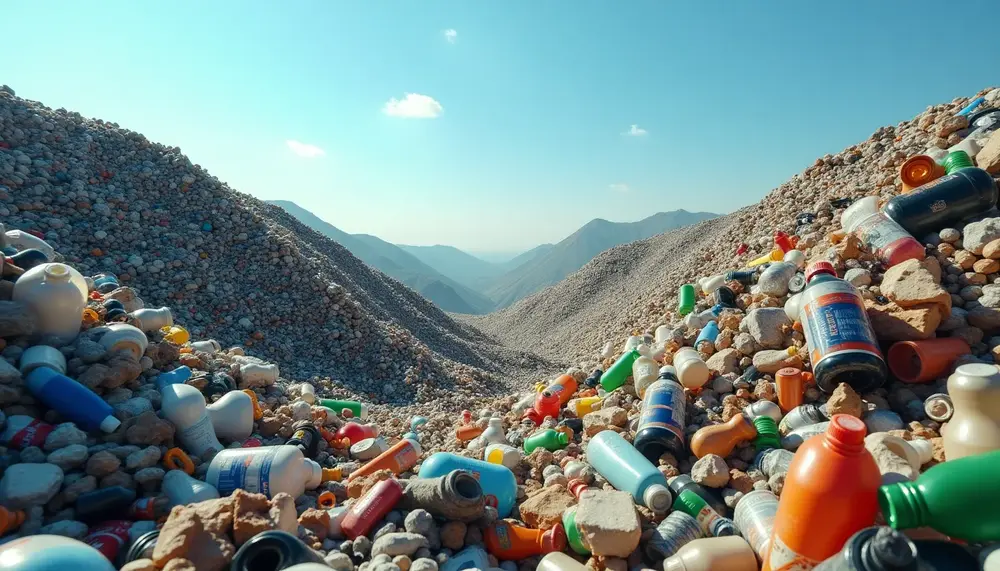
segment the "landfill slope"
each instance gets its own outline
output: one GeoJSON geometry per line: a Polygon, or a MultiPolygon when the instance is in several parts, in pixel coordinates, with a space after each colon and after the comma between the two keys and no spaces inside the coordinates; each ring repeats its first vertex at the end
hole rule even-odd
{"type": "Polygon", "coordinates": [[[547,366],[536,358],[497,346],[474,329],[457,322],[409,288],[364,264],[339,244],[311,230],[283,210],[236,191],[185,157],[179,148],[156,143],[115,124],[21,99],[5,86],[0,93],[0,219],[7,227],[39,232],[71,264],[87,275],[111,271],[140,291],[149,306],[169,306],[197,338],[215,338],[224,345],[241,345],[251,353],[279,363],[287,376],[333,378],[351,392],[373,400],[400,403],[441,399],[455,393],[466,395],[502,394],[515,381],[527,382],[532,373],[547,366]],[[470,382],[503,371],[492,383],[470,382]]]}

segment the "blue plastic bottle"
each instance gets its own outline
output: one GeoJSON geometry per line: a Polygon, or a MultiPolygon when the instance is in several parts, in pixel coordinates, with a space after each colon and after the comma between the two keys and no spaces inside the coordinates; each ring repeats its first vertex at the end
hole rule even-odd
{"type": "Polygon", "coordinates": [[[170,371],[165,372],[158,375],[155,382],[157,389],[161,391],[164,386],[172,384],[181,384],[188,380],[192,376],[192,372],[190,368],[182,365],[170,371]]]}
{"type": "Polygon", "coordinates": [[[720,332],[718,324],[716,321],[711,321],[702,328],[695,342],[694,347],[698,347],[704,340],[714,344],[715,340],[719,336],[720,332]]]}
{"type": "Polygon", "coordinates": [[[477,546],[470,546],[452,556],[440,567],[440,571],[460,571],[468,569],[478,569],[485,570],[491,568],[488,555],[485,550],[477,546]]]}
{"type": "Polygon", "coordinates": [[[644,505],[655,512],[664,512],[670,507],[672,499],[665,477],[652,463],[618,433],[610,430],[604,430],[590,439],[587,449],[587,458],[591,465],[610,483],[619,490],[629,492],[636,502],[644,505]]]}
{"type": "Polygon", "coordinates": [[[112,407],[99,396],[83,385],[47,367],[38,367],[27,376],[27,386],[31,393],[42,402],[85,430],[90,431],[99,429],[107,433],[114,432],[121,423],[113,415],[112,407]]]}
{"type": "Polygon", "coordinates": [[[445,475],[455,470],[464,470],[472,473],[478,479],[489,504],[495,506],[501,518],[507,517],[514,506],[517,493],[517,483],[514,475],[506,466],[468,458],[445,452],[440,452],[432,455],[421,465],[418,476],[422,478],[432,478],[445,475]]]}

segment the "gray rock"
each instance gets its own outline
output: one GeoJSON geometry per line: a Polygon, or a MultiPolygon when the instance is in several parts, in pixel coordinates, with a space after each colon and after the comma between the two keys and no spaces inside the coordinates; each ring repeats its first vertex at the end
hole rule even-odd
{"type": "Polygon", "coordinates": [[[149,446],[140,450],[131,453],[126,457],[125,462],[126,469],[131,470],[138,470],[153,466],[161,459],[161,452],[159,447],[155,446],[149,446]]]}
{"type": "Polygon", "coordinates": [[[374,541],[371,550],[372,556],[383,554],[393,557],[399,555],[413,555],[419,548],[428,546],[428,539],[421,534],[404,532],[397,532],[383,535],[374,541]]]}
{"type": "Polygon", "coordinates": [[[708,454],[697,461],[691,468],[691,478],[696,482],[705,486],[713,488],[722,488],[728,483],[730,476],[728,467],[724,459],[720,456],[713,454],[708,454]]]}
{"type": "Polygon", "coordinates": [[[1000,237],[1000,218],[987,218],[980,221],[967,224],[963,230],[963,245],[965,249],[977,255],[982,254],[983,248],[987,243],[1000,237]]]}
{"type": "Polygon", "coordinates": [[[870,285],[872,281],[871,273],[867,270],[863,268],[854,268],[847,271],[844,276],[844,279],[857,287],[870,285]]]}
{"type": "Polygon", "coordinates": [[[1000,329],[1000,309],[983,306],[978,306],[969,310],[966,317],[968,324],[986,331],[990,331],[1000,329]]]}
{"type": "Polygon", "coordinates": [[[792,324],[782,308],[759,308],[751,311],[746,315],[740,324],[740,331],[749,333],[758,344],[764,348],[773,349],[783,348],[784,342],[783,327],[790,327],[792,324]]]}
{"type": "Polygon", "coordinates": [[[54,464],[17,464],[7,468],[0,482],[0,503],[9,508],[18,509],[46,504],[58,492],[62,484],[64,476],[63,470],[54,464]]]}
{"type": "Polygon", "coordinates": [[[438,563],[434,559],[428,558],[418,558],[413,561],[410,568],[410,571],[438,571],[438,563]]]}
{"type": "Polygon", "coordinates": [[[133,397],[113,406],[113,413],[115,417],[123,421],[138,416],[144,412],[153,410],[153,405],[148,399],[141,397],[133,397]]]}
{"type": "Polygon", "coordinates": [[[117,471],[121,465],[121,460],[114,454],[109,451],[101,451],[92,455],[88,460],[86,466],[86,473],[99,478],[113,473],[117,471]]]}
{"type": "Polygon", "coordinates": [[[62,520],[42,527],[38,532],[42,534],[62,536],[77,539],[83,539],[87,534],[89,526],[82,522],[70,520],[62,520]]]}
{"type": "Polygon", "coordinates": [[[8,362],[6,359],[0,359],[0,383],[7,385],[20,385],[22,382],[22,376],[19,370],[8,362]]]}
{"type": "Polygon", "coordinates": [[[757,286],[761,293],[776,297],[781,297],[787,295],[789,290],[788,287],[789,280],[797,273],[797,265],[787,262],[778,262],[771,265],[760,274],[757,286]]]}
{"type": "Polygon", "coordinates": [[[409,512],[404,521],[404,527],[407,532],[416,534],[425,535],[436,525],[432,515],[424,509],[416,509],[409,512]]]}
{"type": "Polygon", "coordinates": [[[71,445],[61,448],[50,453],[46,459],[48,463],[56,465],[65,471],[68,471],[84,464],[89,456],[89,452],[86,446],[82,444],[71,444],[71,445]]]}
{"type": "Polygon", "coordinates": [[[339,571],[354,571],[354,564],[350,556],[341,552],[337,551],[329,553],[324,559],[324,562],[333,569],[339,571]]]}
{"type": "Polygon", "coordinates": [[[74,351],[74,356],[80,359],[87,364],[91,364],[100,361],[105,357],[106,351],[104,347],[99,343],[81,337],[78,341],[74,351]]]}
{"type": "Polygon", "coordinates": [[[26,335],[32,335],[37,329],[38,324],[37,319],[37,314],[33,311],[25,303],[13,301],[0,301],[0,337],[8,338],[26,335]]]}
{"type": "Polygon", "coordinates": [[[30,446],[21,450],[20,457],[20,461],[23,463],[44,463],[46,460],[46,454],[38,447],[30,446]]]}
{"type": "Polygon", "coordinates": [[[1000,308],[1000,285],[996,284],[987,284],[982,287],[982,295],[978,298],[978,302],[985,307],[994,308],[1000,308]]]}
{"type": "Polygon", "coordinates": [[[163,468],[155,467],[148,467],[137,471],[134,475],[134,480],[140,485],[147,489],[153,489],[157,488],[165,475],[165,471],[163,468]]]}
{"type": "Polygon", "coordinates": [[[902,418],[896,413],[892,411],[880,409],[876,409],[865,414],[863,420],[867,428],[869,433],[884,432],[891,430],[897,430],[905,428],[902,418]]]}
{"type": "Polygon", "coordinates": [[[87,440],[87,433],[77,428],[74,423],[67,422],[59,425],[46,437],[44,447],[46,451],[52,451],[69,446],[85,444],[87,440]]]}
{"type": "Polygon", "coordinates": [[[961,237],[960,233],[957,229],[953,228],[943,228],[937,235],[941,242],[954,243],[958,241],[961,237]]]}
{"type": "Polygon", "coordinates": [[[367,536],[360,536],[354,540],[352,545],[352,549],[355,555],[362,558],[368,558],[372,548],[372,542],[367,536]]]}

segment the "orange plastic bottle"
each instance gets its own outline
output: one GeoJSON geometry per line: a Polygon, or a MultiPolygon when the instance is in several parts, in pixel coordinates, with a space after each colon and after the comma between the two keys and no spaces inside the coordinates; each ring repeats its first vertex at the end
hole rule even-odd
{"type": "Polygon", "coordinates": [[[348,481],[373,473],[378,470],[387,469],[398,475],[412,468],[417,462],[422,452],[418,441],[407,438],[398,442],[381,454],[373,459],[349,476],[348,481]]]}
{"type": "Polygon", "coordinates": [[[861,420],[849,415],[837,414],[832,417],[826,434],[808,440],[799,448],[790,465],[774,521],[769,550],[761,571],[781,571],[809,569],[837,553],[854,533],[873,525],[878,509],[878,490],[881,483],[880,469],[863,444],[867,429],[861,420]]]}
{"type": "Polygon", "coordinates": [[[9,510],[0,506],[0,535],[4,535],[18,528],[26,520],[26,515],[24,511],[16,510],[9,510]]]}
{"type": "Polygon", "coordinates": [[[788,367],[778,370],[775,374],[775,381],[778,395],[778,402],[781,411],[786,414],[790,411],[803,403],[805,384],[810,375],[794,367],[788,367]]]}
{"type": "Polygon", "coordinates": [[[567,544],[567,540],[564,527],[557,523],[551,530],[539,530],[514,525],[507,521],[501,520],[487,528],[484,538],[484,542],[489,553],[501,560],[515,561],[542,554],[564,550],[567,544]]]}
{"type": "Polygon", "coordinates": [[[757,430],[744,414],[739,414],[723,424],[707,426],[700,429],[693,435],[690,441],[690,450],[696,457],[701,458],[709,454],[716,454],[724,458],[730,454],[738,443],[752,439],[758,435],[757,430]]]}
{"type": "Polygon", "coordinates": [[[567,403],[577,390],[578,384],[574,377],[568,374],[563,374],[549,385],[545,390],[557,396],[561,406],[567,403]]]}
{"type": "Polygon", "coordinates": [[[456,438],[460,441],[465,442],[470,441],[478,437],[484,432],[484,428],[472,423],[463,425],[456,429],[456,438]]]}

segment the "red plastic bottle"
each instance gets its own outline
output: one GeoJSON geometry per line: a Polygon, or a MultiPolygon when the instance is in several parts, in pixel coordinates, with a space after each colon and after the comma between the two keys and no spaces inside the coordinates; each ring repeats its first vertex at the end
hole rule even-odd
{"type": "Polygon", "coordinates": [[[350,507],[340,526],[345,536],[352,540],[368,533],[374,525],[389,513],[401,499],[403,492],[403,487],[397,480],[390,478],[376,484],[350,507]]]}
{"type": "Polygon", "coordinates": [[[788,235],[781,231],[775,231],[774,236],[774,242],[777,247],[783,252],[781,253],[786,253],[794,249],[794,246],[791,241],[788,235]]]}
{"type": "Polygon", "coordinates": [[[368,424],[362,424],[355,422],[348,422],[336,431],[336,439],[348,439],[352,445],[365,439],[370,438],[374,438],[378,436],[378,430],[374,425],[368,424]]]}
{"type": "Polygon", "coordinates": [[[549,385],[545,390],[556,395],[559,400],[560,406],[564,405],[570,400],[577,390],[578,384],[575,378],[568,374],[563,374],[549,385]]]}
{"type": "Polygon", "coordinates": [[[790,465],[774,521],[769,550],[761,571],[784,571],[794,569],[809,569],[837,553],[854,533],[873,525],[878,509],[878,490],[881,483],[880,469],[864,445],[866,427],[859,418],[843,414],[835,414],[825,434],[808,440],[799,448],[790,465]]]}
{"type": "Polygon", "coordinates": [[[529,419],[537,425],[540,425],[544,418],[550,416],[554,418],[558,418],[561,406],[560,396],[547,390],[538,393],[534,405],[524,413],[523,418],[529,419]]]}

